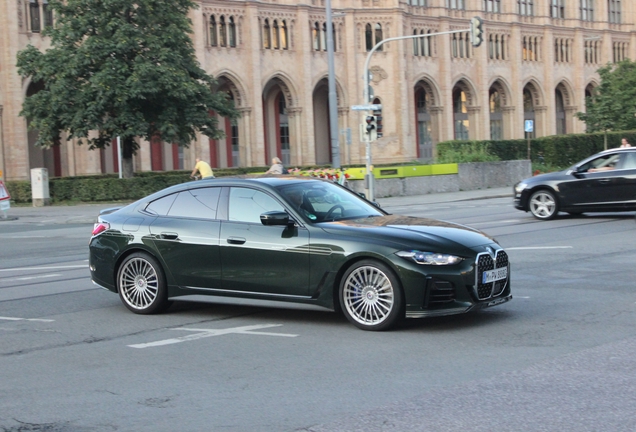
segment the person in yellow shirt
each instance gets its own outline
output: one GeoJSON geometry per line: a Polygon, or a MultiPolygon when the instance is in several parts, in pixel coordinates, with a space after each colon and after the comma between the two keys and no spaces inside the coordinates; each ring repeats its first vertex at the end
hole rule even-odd
{"type": "Polygon", "coordinates": [[[210,166],[207,162],[203,161],[199,158],[196,158],[196,163],[190,177],[195,177],[198,173],[202,179],[210,178],[214,178],[213,172],[210,166]]]}

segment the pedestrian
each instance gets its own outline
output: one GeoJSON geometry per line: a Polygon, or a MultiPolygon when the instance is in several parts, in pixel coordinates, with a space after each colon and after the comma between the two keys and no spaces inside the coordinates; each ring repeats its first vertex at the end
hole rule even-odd
{"type": "Polygon", "coordinates": [[[266,172],[266,174],[288,174],[288,170],[283,166],[282,162],[278,157],[274,157],[272,160],[272,166],[266,172]]]}
{"type": "Polygon", "coordinates": [[[190,176],[191,178],[195,178],[197,174],[201,176],[202,179],[210,178],[214,178],[213,172],[210,166],[207,162],[203,161],[199,158],[196,158],[196,163],[194,168],[190,176]]]}
{"type": "Polygon", "coordinates": [[[624,148],[631,147],[631,145],[626,138],[622,138],[620,148],[624,148]]]}

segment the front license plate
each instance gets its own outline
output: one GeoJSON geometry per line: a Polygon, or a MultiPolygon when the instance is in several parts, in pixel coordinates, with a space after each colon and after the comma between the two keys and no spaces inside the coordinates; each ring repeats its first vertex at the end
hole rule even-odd
{"type": "Polygon", "coordinates": [[[506,267],[496,269],[483,272],[482,283],[486,284],[487,283],[491,283],[499,280],[506,279],[508,274],[508,268],[506,267]]]}

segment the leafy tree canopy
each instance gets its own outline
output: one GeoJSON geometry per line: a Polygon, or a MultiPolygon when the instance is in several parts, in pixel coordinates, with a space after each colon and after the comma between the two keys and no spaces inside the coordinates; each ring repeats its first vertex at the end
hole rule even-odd
{"type": "Polygon", "coordinates": [[[25,99],[21,115],[31,119],[31,126],[39,131],[38,145],[47,147],[59,143],[61,132],[68,132],[68,138],[85,138],[91,149],[108,147],[114,137],[121,136],[124,142],[124,158],[131,157],[137,149],[133,137],[142,137],[148,140],[157,135],[164,141],[186,146],[195,139],[197,130],[212,138],[220,138],[222,134],[211,111],[235,119],[238,114],[225,94],[214,92],[216,81],[202,69],[197,61],[190,36],[192,32],[188,11],[196,6],[191,0],[50,0],[56,19],[55,27],[46,29],[44,34],[51,37],[51,48],[42,53],[31,45],[18,54],[19,74],[42,84],[44,89],[25,99]]]}
{"type": "Polygon", "coordinates": [[[632,130],[636,129],[636,62],[626,60],[616,64],[609,64],[597,70],[601,79],[601,83],[594,91],[592,96],[586,99],[586,112],[575,115],[587,124],[587,132],[632,130]]]}

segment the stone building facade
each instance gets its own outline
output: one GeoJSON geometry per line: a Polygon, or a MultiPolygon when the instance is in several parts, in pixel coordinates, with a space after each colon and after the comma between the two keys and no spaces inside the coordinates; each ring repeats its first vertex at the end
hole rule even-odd
{"type": "MultiPolygon", "coordinates": [[[[624,0],[332,0],[340,164],[365,163],[365,149],[359,127],[368,113],[351,110],[351,106],[371,102],[383,105],[377,115],[381,135],[372,146],[374,164],[433,158],[436,143],[452,139],[491,139],[523,138],[525,121],[532,120],[533,136],[583,132],[586,128],[573,114],[584,109],[586,98],[600,82],[596,69],[605,64],[636,57],[636,2],[624,0]],[[363,100],[364,65],[370,50],[379,41],[399,36],[428,35],[432,36],[388,42],[373,54],[370,61],[372,96],[368,102],[363,100]],[[469,21],[474,15],[484,18],[485,41],[477,49],[469,43],[469,21]]],[[[186,149],[164,142],[143,142],[134,162],[136,171],[190,169],[196,156],[210,161],[213,167],[264,166],[276,155],[289,166],[331,163],[332,155],[328,102],[328,66],[325,0],[309,0],[303,3],[286,0],[201,0],[191,14],[194,46],[201,66],[218,80],[218,90],[229,94],[242,116],[235,122],[220,120],[227,137],[217,141],[201,136],[186,149]]],[[[19,115],[24,98],[38,91],[37,85],[19,77],[15,66],[17,53],[31,43],[44,51],[50,41],[40,35],[41,28],[55,23],[45,0],[7,0],[0,3],[0,167],[6,179],[28,179],[30,168],[47,167],[51,177],[117,172],[117,148],[94,152],[72,141],[46,151],[33,146],[38,131],[28,131],[27,120],[19,115]]]]}

